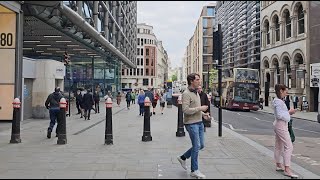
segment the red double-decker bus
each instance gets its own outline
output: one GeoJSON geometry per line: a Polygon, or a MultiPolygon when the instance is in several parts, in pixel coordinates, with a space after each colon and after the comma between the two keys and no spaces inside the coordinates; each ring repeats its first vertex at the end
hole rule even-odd
{"type": "MultiPolygon", "coordinates": [[[[222,108],[231,109],[236,109],[249,111],[254,109],[255,111],[259,109],[259,69],[241,68],[233,68],[234,73],[233,77],[229,78],[224,78],[222,82],[222,96],[221,100],[222,100],[221,104],[222,108]]],[[[217,83],[214,83],[214,86],[217,87],[217,83]]]]}

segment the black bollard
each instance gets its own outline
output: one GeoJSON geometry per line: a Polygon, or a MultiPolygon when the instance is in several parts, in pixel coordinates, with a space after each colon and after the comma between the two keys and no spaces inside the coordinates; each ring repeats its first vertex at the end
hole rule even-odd
{"type": "Polygon", "coordinates": [[[67,103],[65,98],[61,98],[59,103],[60,105],[60,111],[58,115],[57,121],[58,125],[57,124],[58,132],[57,130],[58,136],[57,144],[62,145],[67,143],[66,128],[66,109],[67,103]]]}
{"type": "Polygon", "coordinates": [[[150,130],[150,107],[151,103],[149,97],[146,97],[144,103],[144,129],[142,139],[142,141],[146,142],[147,141],[152,141],[152,138],[150,130]]]}
{"type": "Polygon", "coordinates": [[[20,132],[20,121],[21,113],[20,108],[21,103],[19,99],[20,98],[15,98],[12,104],[13,104],[13,112],[12,129],[11,138],[10,143],[21,143],[20,132]]]}
{"type": "Polygon", "coordinates": [[[112,145],[113,144],[113,140],[112,125],[112,102],[111,98],[107,98],[105,105],[106,103],[106,119],[105,136],[105,144],[110,145],[110,144],[112,145]]]}
{"type": "Polygon", "coordinates": [[[184,128],[183,119],[182,104],[182,98],[181,94],[178,98],[177,102],[179,103],[177,103],[178,109],[178,115],[177,130],[176,135],[177,137],[181,137],[185,136],[184,128]]]}

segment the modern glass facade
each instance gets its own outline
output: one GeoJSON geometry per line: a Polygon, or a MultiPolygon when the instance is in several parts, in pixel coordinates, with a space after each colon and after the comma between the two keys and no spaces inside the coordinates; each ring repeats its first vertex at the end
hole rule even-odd
{"type": "Polygon", "coordinates": [[[233,73],[233,68],[240,67],[245,67],[259,69],[260,65],[260,1],[218,1],[216,9],[217,9],[216,17],[217,19],[217,24],[221,24],[222,34],[223,32],[222,52],[223,76],[227,77],[231,77],[233,73]]]}

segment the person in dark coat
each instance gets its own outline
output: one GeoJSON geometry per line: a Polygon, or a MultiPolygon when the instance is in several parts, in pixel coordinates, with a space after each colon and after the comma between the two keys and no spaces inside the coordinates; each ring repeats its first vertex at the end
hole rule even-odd
{"type": "MultiPolygon", "coordinates": [[[[204,93],[201,86],[199,86],[197,90],[199,94],[201,101],[201,106],[205,105],[209,107],[208,108],[205,112],[204,110],[204,113],[209,113],[209,114],[211,117],[210,112],[210,102],[206,93],[204,93]]],[[[202,120],[205,128],[204,127],[204,131],[206,131],[206,127],[211,127],[211,122],[210,118],[209,120],[205,120],[202,116],[202,120]]]]}
{"type": "Polygon", "coordinates": [[[93,96],[91,92],[91,89],[88,89],[86,94],[83,97],[83,103],[85,112],[84,114],[85,120],[90,120],[90,112],[92,108],[93,104],[94,106],[94,101],[93,96]]]}
{"type": "Polygon", "coordinates": [[[285,103],[287,107],[288,110],[290,110],[290,98],[288,94],[285,98],[285,103]]]}
{"type": "MultiPolygon", "coordinates": [[[[53,93],[52,93],[48,96],[46,101],[45,104],[46,108],[49,109],[50,119],[50,123],[47,132],[47,138],[51,138],[51,133],[57,121],[58,126],[59,126],[58,117],[60,110],[60,106],[59,104],[60,100],[63,96],[61,92],[59,87],[56,87],[53,93]]],[[[58,128],[56,128],[56,138],[58,133],[58,128]]]]}
{"type": "Polygon", "coordinates": [[[76,99],[76,107],[78,111],[77,115],[78,114],[81,114],[81,118],[82,116],[81,104],[82,100],[82,95],[80,90],[77,90],[76,99]]]}
{"type": "Polygon", "coordinates": [[[93,96],[94,100],[95,109],[95,113],[100,113],[99,108],[100,97],[98,91],[96,90],[93,96]]]}
{"type": "Polygon", "coordinates": [[[131,108],[130,107],[131,97],[131,93],[129,90],[126,94],[125,98],[127,103],[127,109],[131,108]]]}

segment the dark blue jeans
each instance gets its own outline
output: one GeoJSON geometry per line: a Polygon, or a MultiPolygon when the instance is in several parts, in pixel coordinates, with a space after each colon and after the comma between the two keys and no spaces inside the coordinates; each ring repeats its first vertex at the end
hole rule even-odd
{"type": "Polygon", "coordinates": [[[52,130],[53,129],[58,117],[60,110],[60,108],[58,107],[54,107],[49,109],[50,119],[50,124],[48,130],[49,128],[51,132],[52,130]]]}
{"type": "Polygon", "coordinates": [[[139,110],[139,112],[140,110],[139,115],[144,115],[144,103],[139,103],[139,108],[140,106],[139,110]]]}
{"type": "Polygon", "coordinates": [[[204,147],[204,124],[201,122],[197,123],[188,125],[186,124],[185,126],[188,132],[192,143],[192,147],[182,155],[187,159],[191,157],[191,171],[195,171],[198,170],[198,156],[199,150],[203,149],[204,147]]]}

